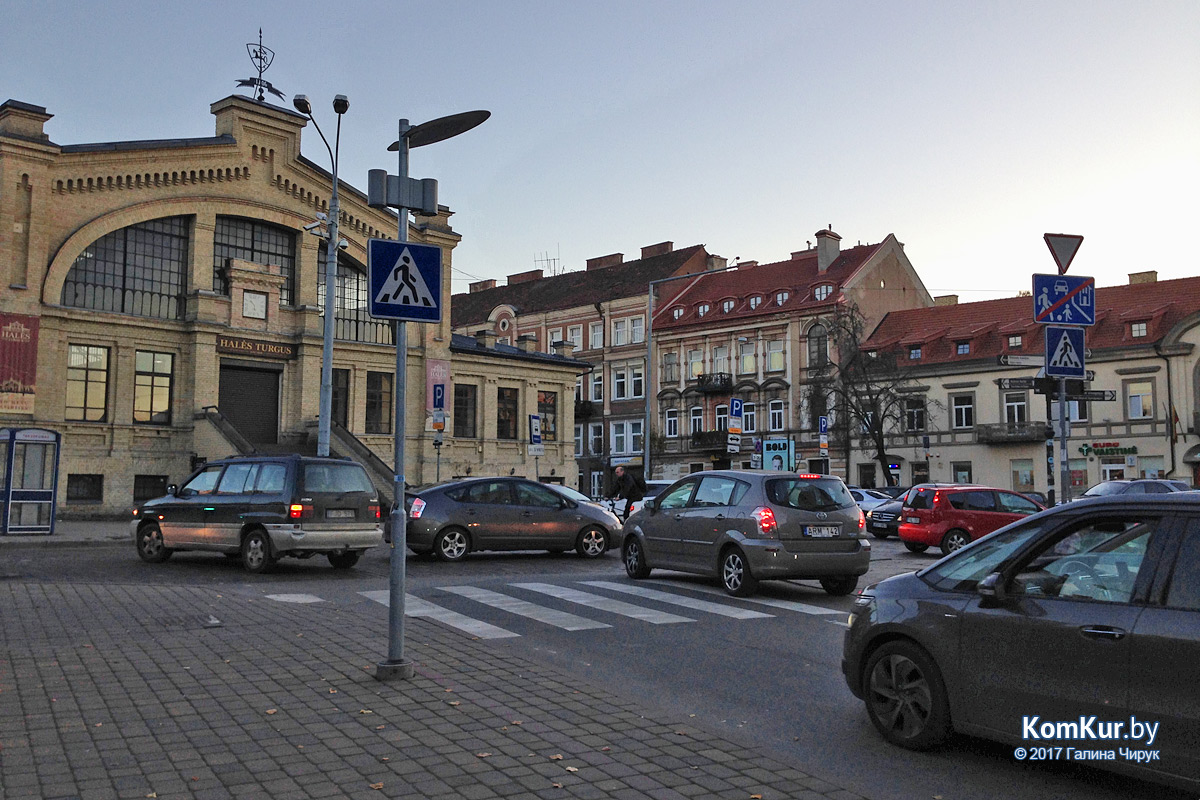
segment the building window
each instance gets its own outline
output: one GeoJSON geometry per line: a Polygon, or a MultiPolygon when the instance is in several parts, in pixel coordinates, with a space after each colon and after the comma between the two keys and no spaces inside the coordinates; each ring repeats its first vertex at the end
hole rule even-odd
{"type": "Polygon", "coordinates": [[[514,388],[497,387],[497,394],[496,418],[498,439],[514,440],[518,439],[518,390],[514,388]]]}
{"type": "Polygon", "coordinates": [[[67,478],[67,487],[66,500],[70,503],[103,503],[103,490],[104,476],[100,474],[69,474],[67,478]]]}
{"type": "Polygon", "coordinates": [[[613,377],[613,399],[618,400],[627,399],[627,382],[626,369],[623,367],[614,367],[612,375],[613,377]]]}
{"type": "Polygon", "coordinates": [[[729,354],[729,346],[718,346],[713,348],[713,361],[715,373],[730,373],[729,354]]]}
{"type": "Polygon", "coordinates": [[[964,462],[952,462],[951,469],[952,480],[956,483],[968,484],[973,483],[972,470],[972,463],[968,461],[964,462]]]}
{"type": "Polygon", "coordinates": [[[678,353],[670,352],[663,355],[662,380],[665,383],[677,383],[679,379],[679,374],[678,353]]]}
{"type": "Polygon", "coordinates": [[[665,411],[665,418],[664,433],[667,438],[677,438],[679,431],[678,409],[670,408],[665,411]]]}
{"type": "Polygon", "coordinates": [[[166,491],[168,476],[164,475],[134,475],[133,500],[138,503],[166,495],[166,491]]]}
{"type": "Polygon", "coordinates": [[[761,296],[756,295],[749,298],[749,307],[753,310],[758,308],[761,304],[762,300],[761,296]]]}
{"type": "Polygon", "coordinates": [[[470,384],[462,384],[454,383],[453,429],[454,436],[458,438],[477,438],[477,433],[476,419],[477,415],[477,386],[470,384]]]}
{"type": "Polygon", "coordinates": [[[592,455],[602,455],[604,450],[604,436],[602,423],[591,423],[589,427],[590,441],[590,451],[592,455]]]}
{"type": "Polygon", "coordinates": [[[136,224],[108,234],[92,243],[77,257],[64,282],[61,303],[66,306],[168,319],[181,318],[186,281],[189,246],[188,218],[180,216],[158,219],[136,224]]]}
{"type": "Polygon", "coordinates": [[[689,431],[693,434],[702,432],[704,428],[703,423],[703,409],[698,406],[690,408],[689,417],[689,431]]]}
{"type": "Polygon", "coordinates": [[[828,397],[824,388],[818,385],[812,387],[809,391],[809,428],[812,430],[819,430],[820,426],[820,417],[827,416],[828,408],[828,397]]]}
{"type": "Polygon", "coordinates": [[[735,301],[731,299],[727,299],[722,302],[722,313],[728,313],[732,311],[735,305],[735,301]]]}
{"type": "Polygon", "coordinates": [[[290,229],[245,218],[217,216],[213,244],[213,290],[227,297],[230,293],[227,266],[229,259],[236,259],[280,267],[284,282],[280,289],[280,304],[292,306],[294,289],[296,232],[290,229]]]}
{"type": "Polygon", "coordinates": [[[368,371],[367,378],[365,432],[369,434],[387,434],[392,432],[392,392],[394,375],[390,373],[368,371]]]}
{"type": "Polygon", "coordinates": [[[715,416],[716,430],[721,431],[728,431],[728,406],[726,405],[722,404],[715,407],[715,416]]]}
{"type": "Polygon", "coordinates": [[[926,429],[926,415],[925,402],[924,398],[906,398],[904,401],[904,412],[905,430],[911,432],[922,431],[926,429]]]}
{"type": "Polygon", "coordinates": [[[743,404],[743,433],[754,433],[757,431],[756,410],[756,404],[748,402],[743,404]]]}
{"type": "Polygon", "coordinates": [[[603,497],[604,493],[604,473],[601,471],[592,471],[590,474],[590,496],[597,499],[603,497]]]}
{"type": "Polygon", "coordinates": [[[630,327],[630,335],[631,343],[645,343],[645,330],[644,319],[641,317],[635,317],[629,319],[630,327]]]}
{"type": "Polygon", "coordinates": [[[583,435],[584,425],[574,425],[574,454],[577,458],[583,455],[583,435]]]}
{"type": "Polygon", "coordinates": [[[919,346],[910,347],[909,354],[910,360],[920,360],[922,357],[922,348],[919,346]]]}
{"type": "Polygon", "coordinates": [[[613,386],[614,390],[613,399],[620,400],[644,397],[644,384],[643,369],[641,365],[621,365],[613,368],[613,386]]]}
{"type": "Polygon", "coordinates": [[[820,324],[815,324],[808,331],[808,361],[810,369],[818,369],[827,366],[829,362],[828,349],[828,335],[825,327],[820,324]]]}
{"type": "Polygon", "coordinates": [[[781,400],[772,400],[769,404],[769,429],[773,432],[784,430],[784,402],[781,400]]]}
{"type": "Polygon", "coordinates": [[[611,343],[612,347],[623,346],[629,343],[627,337],[627,321],[623,319],[613,320],[613,333],[611,343]]]}
{"type": "Polygon", "coordinates": [[[551,329],[548,334],[546,350],[547,353],[552,353],[554,348],[555,343],[563,340],[561,327],[556,329],[551,329]]]}
{"type": "Polygon", "coordinates": [[[333,368],[332,375],[331,420],[343,428],[348,430],[348,414],[350,391],[350,370],[333,368]]]}
{"type": "Polygon", "coordinates": [[[953,418],[953,427],[957,429],[974,427],[974,400],[973,395],[957,395],[951,397],[951,402],[953,418]]]}
{"type": "Polygon", "coordinates": [[[684,313],[684,309],[680,307],[676,307],[672,309],[672,319],[676,320],[680,319],[684,313]]]}
{"type": "Polygon", "coordinates": [[[574,393],[574,400],[578,402],[585,400],[583,377],[581,376],[577,376],[574,393]]]}
{"type": "Polygon", "coordinates": [[[1084,400],[1068,400],[1068,417],[1071,422],[1086,422],[1089,420],[1088,409],[1088,401],[1084,400]]]}
{"type": "Polygon", "coordinates": [[[1130,331],[1131,337],[1136,338],[1147,337],[1147,322],[1135,322],[1130,324],[1130,331]]]}
{"type": "Polygon", "coordinates": [[[707,303],[703,303],[698,306],[697,311],[699,317],[703,317],[708,313],[710,309],[710,305],[707,303]]]}
{"type": "Polygon", "coordinates": [[[756,346],[755,342],[744,342],[739,344],[739,374],[754,374],[756,371],[756,346]]]}
{"type": "Polygon", "coordinates": [[[701,350],[688,350],[688,373],[690,379],[696,379],[704,372],[703,359],[703,354],[701,350]]]}
{"type": "Polygon", "coordinates": [[[1032,459],[1010,459],[1011,487],[1016,492],[1029,492],[1034,491],[1034,468],[1032,459]]]}
{"type": "Polygon", "coordinates": [[[1010,335],[1007,340],[1008,349],[1021,349],[1023,340],[1021,335],[1010,335]]]}
{"type": "Polygon", "coordinates": [[[573,346],[577,350],[582,349],[582,325],[577,325],[568,327],[567,332],[567,339],[573,346]]]}
{"type": "Polygon", "coordinates": [[[135,355],[135,388],[133,418],[134,423],[165,425],[170,425],[172,417],[171,412],[173,377],[173,355],[169,353],[137,351],[135,355]]]}
{"type": "Polygon", "coordinates": [[[1127,400],[1126,405],[1128,419],[1149,419],[1153,417],[1153,381],[1130,381],[1125,384],[1125,391],[1127,400]]]}
{"type": "Polygon", "coordinates": [[[823,301],[829,297],[833,290],[833,286],[830,284],[822,284],[814,289],[814,298],[818,301],[823,301]]]}
{"type": "Polygon", "coordinates": [[[109,352],[108,348],[83,345],[69,345],[66,390],[65,420],[97,422],[107,422],[107,380],[109,352]]]}
{"type": "Polygon", "coordinates": [[[538,414],[540,418],[541,436],[544,441],[557,441],[557,392],[538,391],[538,414]]]}
{"type": "Polygon", "coordinates": [[[965,342],[956,342],[956,355],[963,355],[970,354],[970,342],[969,341],[965,342]]]}
{"type": "Polygon", "coordinates": [[[623,421],[611,423],[612,441],[612,454],[626,454],[640,450],[640,435],[641,423],[623,421]],[[636,425],[636,436],[634,429],[636,425]]]}
{"type": "Polygon", "coordinates": [[[591,400],[595,402],[602,402],[603,398],[603,378],[602,367],[597,371],[592,373],[591,386],[591,400]]]}
{"type": "Polygon", "coordinates": [[[1003,399],[1005,412],[1005,422],[1009,425],[1019,425],[1027,422],[1027,402],[1025,392],[1006,392],[1003,399]]]}
{"type": "MultiPolygon", "coordinates": [[[[369,315],[369,286],[365,268],[339,250],[335,283],[335,306],[334,335],[337,340],[382,344],[394,344],[392,322],[384,320],[377,320],[369,315]]],[[[322,242],[319,246],[317,301],[321,317],[325,312],[325,273],[327,264],[326,245],[322,242]]]]}
{"type": "Polygon", "coordinates": [[[783,371],[786,365],[785,344],[784,340],[774,340],[767,343],[767,358],[766,371],[783,371]]]}
{"type": "Polygon", "coordinates": [[[779,291],[775,296],[776,303],[781,306],[789,299],[790,295],[789,291],[779,291]]]}
{"type": "Polygon", "coordinates": [[[604,343],[604,324],[601,322],[592,322],[589,327],[590,334],[589,347],[592,349],[599,349],[603,347],[604,343]]]}

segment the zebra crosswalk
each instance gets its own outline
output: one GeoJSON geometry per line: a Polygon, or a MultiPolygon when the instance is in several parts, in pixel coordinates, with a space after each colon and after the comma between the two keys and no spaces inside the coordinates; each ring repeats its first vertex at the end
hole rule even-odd
{"type": "MultiPolygon", "coordinates": [[[[504,627],[504,614],[519,617],[569,632],[610,628],[614,625],[597,618],[609,615],[656,625],[667,625],[697,622],[701,615],[712,615],[740,621],[774,618],[778,614],[747,608],[744,604],[754,604],[776,610],[811,615],[841,624],[846,612],[800,602],[767,597],[730,598],[718,589],[689,584],[685,593],[676,585],[663,581],[647,581],[636,584],[600,580],[575,582],[591,591],[573,586],[539,582],[516,582],[507,584],[501,592],[471,585],[437,586],[436,591],[462,598],[479,607],[479,616],[463,613],[409,593],[405,594],[404,616],[427,618],[478,639],[516,638],[522,635],[504,627]],[[519,595],[546,597],[548,602],[561,601],[578,613],[532,601],[519,595]],[[673,606],[696,614],[687,616],[662,610],[659,605],[673,606]],[[696,592],[723,598],[723,603],[696,597],[696,592]],[[617,599],[610,594],[622,595],[633,600],[617,599]]],[[[388,606],[391,602],[389,589],[358,592],[366,599],[388,606]]]]}

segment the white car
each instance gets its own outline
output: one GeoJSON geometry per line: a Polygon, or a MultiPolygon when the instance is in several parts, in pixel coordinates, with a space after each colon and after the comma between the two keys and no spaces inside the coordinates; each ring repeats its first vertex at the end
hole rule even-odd
{"type": "MultiPolygon", "coordinates": [[[[665,480],[650,480],[645,482],[647,487],[643,500],[634,501],[631,506],[630,515],[639,511],[643,507],[645,500],[653,498],[666,488],[672,485],[675,481],[665,480]]],[[[620,518],[624,511],[626,501],[621,498],[604,499],[604,504],[615,514],[620,518]]]]}
{"type": "Polygon", "coordinates": [[[874,509],[875,507],[891,500],[892,498],[882,493],[873,490],[854,487],[849,490],[851,495],[861,510],[865,512],[874,509]]]}

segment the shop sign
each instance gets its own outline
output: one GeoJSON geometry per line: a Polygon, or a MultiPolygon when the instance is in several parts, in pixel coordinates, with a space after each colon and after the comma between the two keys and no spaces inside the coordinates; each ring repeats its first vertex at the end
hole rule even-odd
{"type": "Polygon", "coordinates": [[[293,359],[296,355],[297,349],[295,344],[249,339],[237,337],[218,335],[216,348],[218,352],[227,353],[232,353],[282,359],[293,359]]]}
{"type": "Polygon", "coordinates": [[[1085,456],[1120,456],[1137,455],[1137,446],[1122,447],[1119,442],[1094,442],[1091,444],[1083,444],[1078,449],[1081,454],[1085,456]]]}

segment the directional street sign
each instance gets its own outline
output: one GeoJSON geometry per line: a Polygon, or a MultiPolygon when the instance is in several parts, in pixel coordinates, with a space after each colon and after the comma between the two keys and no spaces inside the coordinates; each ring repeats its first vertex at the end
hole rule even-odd
{"type": "Polygon", "coordinates": [[[998,379],[998,387],[1002,390],[1026,390],[1035,388],[1035,377],[1021,377],[1019,378],[1004,378],[998,379]]]}
{"type": "Polygon", "coordinates": [[[1090,326],[1095,324],[1095,285],[1093,277],[1033,274],[1034,322],[1046,324],[1062,324],[1090,326]]]}
{"type": "Polygon", "coordinates": [[[1084,400],[1096,402],[1113,401],[1117,399],[1115,390],[1086,390],[1076,394],[1068,394],[1068,399],[1084,400]]]}
{"type": "Polygon", "coordinates": [[[1003,366],[1035,366],[1040,367],[1044,365],[1044,360],[1042,356],[1024,355],[1002,355],[997,358],[999,364],[1003,366]]]}
{"type": "Polygon", "coordinates": [[[1056,263],[1060,275],[1065,274],[1070,264],[1078,250],[1083,240],[1083,236],[1075,235],[1045,233],[1044,239],[1056,263]]]}
{"type": "Polygon", "coordinates": [[[736,433],[727,433],[727,453],[736,453],[740,451],[741,443],[741,435],[736,433]]]}
{"type": "Polygon", "coordinates": [[[442,318],[442,250],[436,246],[372,238],[368,243],[369,313],[372,317],[418,322],[440,322],[442,318]]]}
{"type": "Polygon", "coordinates": [[[1084,361],[1084,332],[1083,328],[1047,326],[1045,330],[1045,341],[1046,363],[1045,372],[1048,377],[1084,378],[1086,373],[1084,361]]]}

